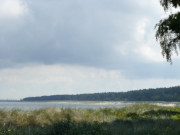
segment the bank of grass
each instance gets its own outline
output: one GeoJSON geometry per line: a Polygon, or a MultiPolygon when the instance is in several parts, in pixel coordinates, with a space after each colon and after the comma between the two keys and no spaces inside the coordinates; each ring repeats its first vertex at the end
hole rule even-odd
{"type": "Polygon", "coordinates": [[[154,105],[146,104],[137,104],[122,108],[112,108],[90,109],[70,109],[48,108],[37,110],[30,111],[14,110],[0,110],[0,135],[180,135],[180,107],[162,107],[154,105]]]}

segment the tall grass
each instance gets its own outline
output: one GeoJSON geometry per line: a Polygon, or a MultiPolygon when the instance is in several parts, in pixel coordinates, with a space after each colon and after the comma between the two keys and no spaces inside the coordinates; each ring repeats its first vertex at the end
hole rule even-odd
{"type": "Polygon", "coordinates": [[[144,104],[137,104],[122,108],[111,108],[89,109],[76,109],[54,108],[46,108],[38,110],[27,111],[19,110],[0,110],[0,135],[142,135],[146,134],[153,135],[180,135],[180,107],[162,107],[154,105],[144,104]]]}

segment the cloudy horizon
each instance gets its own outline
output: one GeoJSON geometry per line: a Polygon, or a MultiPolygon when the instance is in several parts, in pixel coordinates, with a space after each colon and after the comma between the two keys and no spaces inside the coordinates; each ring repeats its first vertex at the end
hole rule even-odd
{"type": "Polygon", "coordinates": [[[1,92],[0,99],[20,99],[25,97],[60,94],[75,94],[86,93],[109,92],[117,92],[140,89],[166,87],[176,86],[180,84],[180,73],[179,69],[180,65],[179,56],[173,55],[173,64],[168,63],[161,55],[161,48],[155,38],[155,31],[154,26],[161,19],[167,17],[168,13],[164,13],[163,9],[160,5],[159,1],[153,0],[150,2],[147,0],[133,0],[119,1],[101,0],[97,1],[93,0],[55,0],[51,1],[47,0],[0,0],[0,87],[1,92]]]}

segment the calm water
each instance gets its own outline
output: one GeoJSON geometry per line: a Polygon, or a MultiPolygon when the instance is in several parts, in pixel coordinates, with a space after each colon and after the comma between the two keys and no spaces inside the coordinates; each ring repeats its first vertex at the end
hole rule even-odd
{"type": "MultiPolygon", "coordinates": [[[[66,108],[91,108],[93,109],[107,107],[116,107],[120,108],[126,106],[133,105],[131,104],[142,103],[140,102],[75,102],[71,101],[65,102],[61,101],[59,102],[0,102],[0,109],[14,109],[31,110],[45,108],[49,107],[66,108]]],[[[154,104],[162,106],[180,106],[180,102],[175,103],[163,102],[145,102],[147,103],[154,104]]]]}

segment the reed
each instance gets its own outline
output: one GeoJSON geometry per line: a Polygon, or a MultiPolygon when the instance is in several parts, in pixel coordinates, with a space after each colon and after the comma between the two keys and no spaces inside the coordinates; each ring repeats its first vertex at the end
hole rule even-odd
{"type": "Polygon", "coordinates": [[[134,105],[122,108],[111,108],[89,109],[82,109],[50,108],[46,108],[38,110],[25,111],[21,110],[0,110],[0,135],[65,135],[63,134],[70,135],[142,135],[146,134],[153,135],[180,135],[180,107],[162,107],[154,105],[146,104],[136,104],[134,105]]]}

